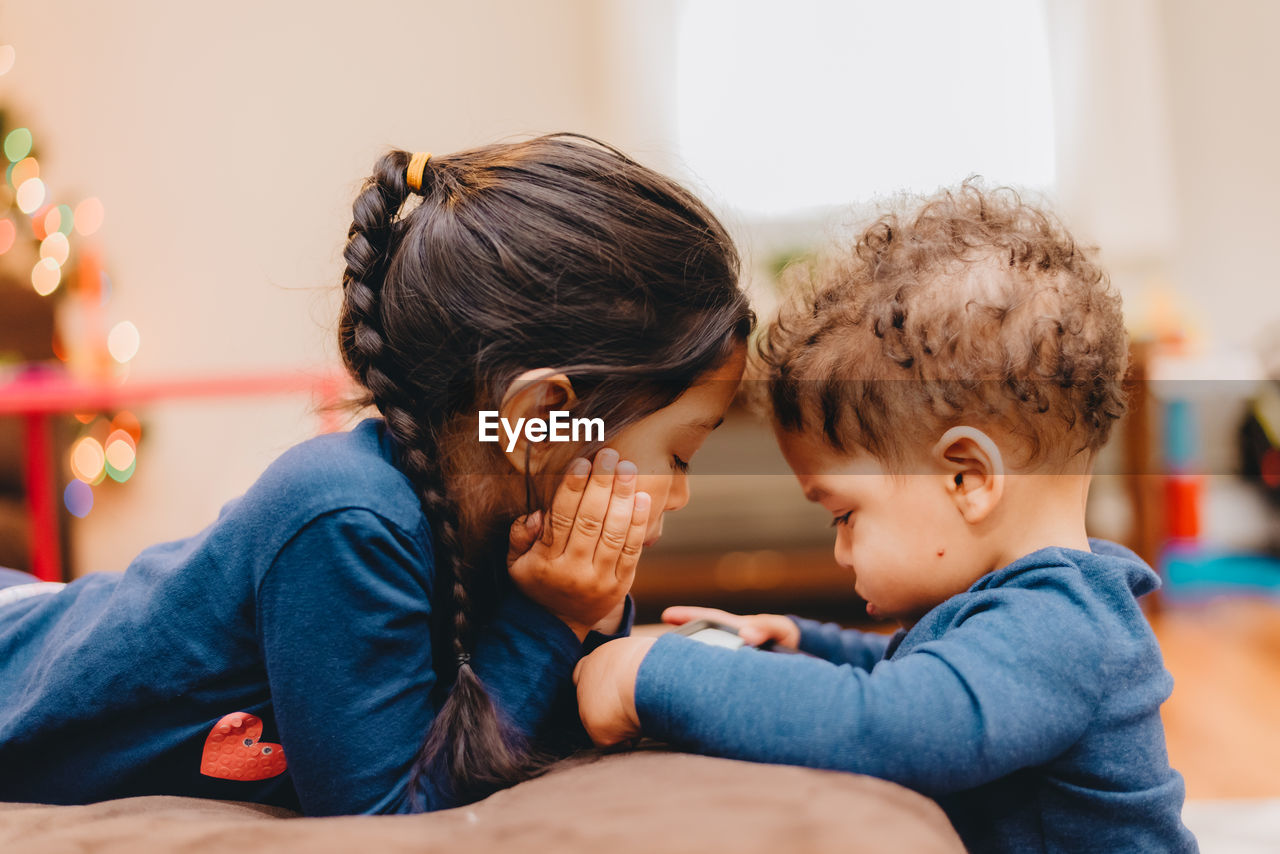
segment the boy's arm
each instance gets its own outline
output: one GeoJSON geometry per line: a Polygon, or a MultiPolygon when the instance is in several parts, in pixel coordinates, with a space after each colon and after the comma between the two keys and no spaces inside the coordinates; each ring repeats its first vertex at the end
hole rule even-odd
{"type": "Polygon", "coordinates": [[[877,664],[871,672],[847,665],[748,650],[729,651],[670,634],[659,639],[642,659],[634,685],[635,709],[644,734],[691,750],[724,757],[851,771],[888,779],[934,795],[970,788],[1059,755],[1078,739],[1088,725],[1100,693],[1101,640],[1087,632],[1046,631],[1061,627],[1061,612],[1053,620],[1032,601],[1022,601],[1019,608],[1001,600],[1035,596],[1029,591],[1011,591],[1012,596],[998,597],[937,640],[925,643],[909,654],[877,664]]]}
{"type": "Polygon", "coordinates": [[[868,671],[884,657],[891,636],[843,628],[834,623],[822,623],[793,615],[787,615],[800,629],[799,648],[805,652],[836,664],[848,664],[868,671]]]}

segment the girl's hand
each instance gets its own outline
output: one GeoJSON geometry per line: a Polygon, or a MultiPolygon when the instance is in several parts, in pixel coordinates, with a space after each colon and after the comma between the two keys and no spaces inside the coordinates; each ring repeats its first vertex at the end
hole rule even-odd
{"type": "Polygon", "coordinates": [[[640,663],[656,639],[649,637],[627,637],[605,643],[579,661],[573,675],[577,690],[580,717],[588,734],[597,746],[610,746],[638,738],[641,730],[635,703],[635,686],[640,663]]]}
{"type": "Polygon", "coordinates": [[[735,627],[746,645],[759,646],[770,640],[787,647],[798,648],[800,641],[800,630],[796,623],[786,616],[773,614],[736,615],[718,609],[690,606],[676,606],[665,609],[662,615],[662,621],[675,625],[680,625],[694,620],[705,619],[719,622],[735,627]]]}
{"type": "MultiPolygon", "coordinates": [[[[541,511],[536,511],[532,514],[517,518],[510,528],[508,553],[506,563],[508,569],[524,554],[530,549],[542,531],[541,511]]],[[[592,630],[608,635],[616,634],[621,627],[626,608],[625,598],[620,600],[612,611],[591,627],[592,630]]]]}
{"type": "Polygon", "coordinates": [[[580,639],[612,614],[618,614],[632,583],[648,524],[650,504],[649,494],[635,491],[637,468],[632,462],[619,462],[617,451],[605,448],[596,455],[594,466],[585,459],[574,461],[554,496],[548,523],[518,519],[511,528],[508,558],[510,576],[522,591],[568,625],[580,639]],[[519,545],[533,544],[521,553],[519,545]],[[541,534],[532,533],[541,526],[541,534]]]}

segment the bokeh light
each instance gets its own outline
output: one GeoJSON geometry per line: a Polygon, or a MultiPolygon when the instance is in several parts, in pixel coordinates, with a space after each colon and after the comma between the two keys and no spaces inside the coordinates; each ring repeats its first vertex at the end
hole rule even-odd
{"type": "Polygon", "coordinates": [[[122,471],[116,469],[109,463],[106,464],[105,469],[107,476],[119,483],[123,483],[128,481],[136,471],[136,457],[134,461],[127,469],[122,471]]]}
{"type": "Polygon", "coordinates": [[[136,469],[136,450],[131,437],[123,431],[118,431],[109,439],[106,449],[105,471],[110,478],[121,483],[125,482],[132,476],[136,469]]]}
{"type": "Polygon", "coordinates": [[[30,224],[32,234],[38,241],[42,241],[48,236],[48,232],[45,226],[45,222],[50,206],[46,206],[42,209],[32,213],[30,224]]]}
{"type": "Polygon", "coordinates": [[[42,180],[38,178],[31,178],[18,186],[16,196],[17,205],[25,214],[30,214],[38,209],[44,203],[46,195],[46,188],[42,180]]]}
{"type": "Polygon", "coordinates": [[[40,255],[42,259],[52,259],[60,266],[66,263],[70,249],[68,238],[59,231],[54,231],[40,243],[40,255]]]}
{"type": "Polygon", "coordinates": [[[31,150],[33,143],[32,134],[28,128],[17,128],[9,133],[5,138],[3,147],[5,155],[10,161],[17,162],[27,157],[31,150]]]}
{"type": "Polygon", "coordinates": [[[12,247],[16,237],[16,228],[11,219],[4,218],[0,220],[0,255],[4,254],[12,247]]]}
{"type": "Polygon", "coordinates": [[[123,430],[115,430],[109,436],[105,448],[105,456],[107,464],[118,471],[125,471],[132,466],[136,458],[136,445],[131,435],[123,430]]]}
{"type": "Polygon", "coordinates": [[[131,412],[126,410],[117,413],[111,422],[111,432],[122,431],[131,437],[135,444],[141,440],[142,430],[140,420],[131,412]]]}
{"type": "Polygon", "coordinates": [[[61,268],[53,258],[42,258],[33,269],[31,278],[34,289],[42,296],[47,296],[57,289],[61,281],[61,268]]]}
{"type": "Polygon", "coordinates": [[[64,503],[68,511],[73,515],[79,518],[85,518],[93,507],[93,491],[89,485],[80,479],[73,479],[64,490],[64,503]]]}
{"type": "Polygon", "coordinates": [[[75,413],[74,416],[76,420],[83,424],[87,424],[94,420],[98,414],[90,412],[91,413],[75,413]]]}
{"type": "Polygon", "coordinates": [[[40,177],[40,170],[39,165],[35,158],[28,157],[12,165],[13,166],[9,174],[11,186],[19,187],[28,180],[40,177]]]}
{"type": "Polygon", "coordinates": [[[75,229],[82,235],[87,236],[93,234],[101,227],[104,217],[104,209],[100,200],[94,196],[80,202],[76,207],[74,213],[74,221],[75,229]]]}
{"type": "Polygon", "coordinates": [[[80,480],[90,484],[100,479],[104,472],[105,454],[102,446],[97,439],[91,436],[85,436],[75,443],[71,451],[70,464],[72,474],[80,480]]]}
{"type": "Polygon", "coordinates": [[[16,59],[16,52],[14,46],[5,44],[7,45],[0,45],[0,75],[5,74],[12,69],[16,59]]]}
{"type": "Polygon", "coordinates": [[[68,204],[60,204],[49,209],[42,222],[46,234],[58,232],[68,236],[71,234],[74,219],[72,210],[68,204]]]}
{"type": "Polygon", "coordinates": [[[135,325],[129,321],[122,321],[113,327],[108,336],[108,350],[114,359],[121,364],[128,363],[136,354],[140,345],[140,335],[135,325]]]}

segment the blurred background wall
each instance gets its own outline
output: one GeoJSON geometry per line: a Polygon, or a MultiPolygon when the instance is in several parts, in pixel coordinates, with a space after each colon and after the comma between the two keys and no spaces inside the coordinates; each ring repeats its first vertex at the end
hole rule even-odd
{"type": "MultiPolygon", "coordinates": [[[[105,221],[93,238],[112,281],[111,320],[132,320],[142,341],[126,371],[134,378],[310,370],[335,365],[334,324],[350,202],[376,158],[387,146],[440,151],[555,130],[574,130],[605,138],[644,162],[679,175],[712,200],[744,244],[753,289],[768,309],[770,269],[780,253],[826,241],[871,199],[899,188],[926,190],[979,171],[992,183],[1017,183],[1056,202],[1079,235],[1101,246],[1133,322],[1190,340],[1174,370],[1214,380],[1253,380],[1280,308],[1271,253],[1280,225],[1280,115],[1275,108],[1280,60],[1269,39],[1280,27],[1280,5],[1260,0],[984,0],[967,3],[731,3],[712,0],[482,0],[478,2],[224,2],[215,6],[125,0],[113,3],[7,3],[0,11],[0,40],[14,48],[15,61],[0,83],[8,124],[33,130],[51,193],[102,199],[105,221]]],[[[122,569],[141,547],[198,531],[282,450],[319,429],[308,394],[265,399],[178,401],[146,406],[136,474],[127,483],[102,485],[93,511],[81,520],[66,516],[73,570],[122,569]]],[[[1238,406],[1204,426],[1205,446],[1223,473],[1232,467],[1238,406]]],[[[715,508],[698,498],[670,524],[672,550],[715,508]]],[[[792,486],[787,510],[761,511],[809,519],[792,486]]],[[[731,546],[733,530],[721,528],[720,550],[731,546]]]]}

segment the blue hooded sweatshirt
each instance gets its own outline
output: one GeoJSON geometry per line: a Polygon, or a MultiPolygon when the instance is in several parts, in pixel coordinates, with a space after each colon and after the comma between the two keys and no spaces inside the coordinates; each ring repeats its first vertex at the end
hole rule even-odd
{"type": "Polygon", "coordinates": [[[1132,551],[1094,539],[1089,552],[1060,548],[1041,549],[981,578],[969,590],[938,605],[911,628],[890,638],[800,619],[801,648],[816,658],[712,647],[675,634],[661,637],[643,659],[636,682],[636,707],[645,734],[694,751],[726,757],[863,773],[903,784],[938,800],[971,851],[978,851],[1196,852],[1196,841],[1180,820],[1185,795],[1183,778],[1170,767],[1159,709],[1173,690],[1157,642],[1135,598],[1158,587],[1158,577],[1132,551]]]}

